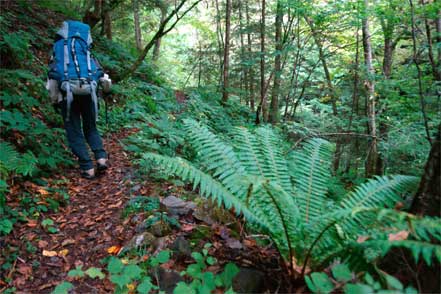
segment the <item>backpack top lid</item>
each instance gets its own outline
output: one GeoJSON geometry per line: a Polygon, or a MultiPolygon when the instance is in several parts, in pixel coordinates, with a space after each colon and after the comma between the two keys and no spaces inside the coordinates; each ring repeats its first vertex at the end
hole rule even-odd
{"type": "Polygon", "coordinates": [[[62,26],[58,32],[56,33],[64,39],[75,38],[79,38],[81,39],[89,45],[92,44],[92,38],[90,32],[90,26],[79,21],[66,20],[68,21],[64,21],[62,26]]]}

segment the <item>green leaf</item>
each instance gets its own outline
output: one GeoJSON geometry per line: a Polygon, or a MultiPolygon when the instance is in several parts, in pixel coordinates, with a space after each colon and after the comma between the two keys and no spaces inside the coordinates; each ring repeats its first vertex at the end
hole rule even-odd
{"type": "Polygon", "coordinates": [[[407,294],[417,294],[418,292],[415,288],[411,287],[407,287],[406,289],[405,287],[404,293],[407,294]]]}
{"type": "Polygon", "coordinates": [[[150,264],[153,268],[154,267],[162,263],[165,263],[169,261],[170,257],[170,252],[169,250],[165,250],[158,253],[157,256],[154,257],[150,259],[150,264]]]}
{"type": "Polygon", "coordinates": [[[53,220],[51,219],[44,219],[41,223],[42,226],[44,227],[49,226],[53,226],[54,224],[53,220]]]}
{"type": "Polygon", "coordinates": [[[124,286],[128,284],[132,281],[131,280],[127,275],[115,274],[117,275],[111,275],[110,280],[112,282],[117,285],[121,288],[126,287],[124,286]]]}
{"type": "Polygon", "coordinates": [[[216,258],[215,258],[211,256],[209,256],[206,261],[208,265],[213,265],[217,262],[216,258]]]}
{"type": "Polygon", "coordinates": [[[352,273],[346,264],[338,264],[332,268],[332,273],[336,280],[340,282],[346,282],[352,279],[352,273]]]}
{"type": "Polygon", "coordinates": [[[190,255],[195,259],[196,262],[200,263],[204,263],[204,258],[202,254],[198,252],[194,252],[190,255]]]}
{"type": "Polygon", "coordinates": [[[98,277],[99,279],[103,279],[105,278],[105,274],[101,271],[101,269],[95,267],[91,267],[84,273],[86,274],[91,278],[93,279],[98,277]]]}
{"type": "Polygon", "coordinates": [[[204,289],[205,287],[208,291],[208,293],[209,293],[216,288],[215,280],[214,278],[214,274],[211,272],[207,272],[203,273],[201,278],[203,283],[204,289]]]}
{"type": "Polygon", "coordinates": [[[197,264],[192,264],[188,266],[186,272],[188,275],[194,278],[199,278],[201,274],[201,267],[197,264]]]}
{"type": "Polygon", "coordinates": [[[80,268],[82,268],[82,266],[78,266],[74,269],[69,271],[68,273],[68,277],[84,277],[84,271],[80,268]]]}
{"type": "Polygon", "coordinates": [[[58,229],[54,227],[48,227],[47,229],[48,233],[54,234],[58,232],[58,229]]]}
{"type": "Polygon", "coordinates": [[[124,267],[124,265],[119,258],[112,257],[109,262],[107,267],[108,271],[112,274],[120,273],[124,267]]]}
{"type": "Polygon", "coordinates": [[[403,286],[401,282],[397,279],[394,277],[390,275],[385,274],[384,276],[389,287],[399,290],[403,290],[403,286]]]}
{"type": "Polygon", "coordinates": [[[187,285],[187,284],[183,282],[179,282],[177,285],[177,287],[173,290],[173,294],[196,294],[196,291],[187,285]]]}
{"type": "Polygon", "coordinates": [[[73,284],[72,284],[68,282],[64,282],[60,284],[56,286],[56,287],[52,293],[53,294],[68,294],[68,291],[72,289],[73,289],[73,284]]]}
{"type": "Polygon", "coordinates": [[[4,234],[8,234],[12,231],[13,227],[13,223],[8,219],[3,219],[1,220],[0,221],[0,233],[4,234]]]}
{"type": "Polygon", "coordinates": [[[233,263],[229,263],[225,266],[224,270],[220,276],[221,282],[223,284],[218,286],[223,286],[226,288],[231,287],[233,279],[239,272],[239,268],[233,263]]]}
{"type": "Polygon", "coordinates": [[[155,286],[152,284],[151,279],[148,275],[147,277],[144,277],[142,281],[137,287],[137,288],[138,293],[147,294],[148,292],[149,294],[152,289],[155,289],[155,286]]]}
{"type": "Polygon", "coordinates": [[[139,266],[132,264],[130,264],[124,268],[123,275],[127,275],[130,279],[136,279],[140,278],[142,271],[142,270],[139,266]]]}
{"type": "Polygon", "coordinates": [[[329,293],[333,290],[334,286],[328,276],[324,273],[318,272],[313,272],[309,277],[307,276],[306,275],[305,280],[309,288],[309,289],[315,293],[329,293]]]}
{"type": "Polygon", "coordinates": [[[346,284],[344,288],[344,293],[351,294],[370,294],[375,293],[374,289],[371,287],[367,285],[363,284],[346,284]]]}

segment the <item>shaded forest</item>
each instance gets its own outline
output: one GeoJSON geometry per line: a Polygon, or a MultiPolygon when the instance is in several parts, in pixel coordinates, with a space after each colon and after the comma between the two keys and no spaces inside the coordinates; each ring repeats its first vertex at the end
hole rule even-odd
{"type": "Polygon", "coordinates": [[[441,1],[435,0],[121,0],[1,1],[0,32],[1,81],[0,124],[0,293],[435,293],[440,292],[441,230],[441,158],[441,1]],[[45,86],[54,38],[63,21],[70,19],[89,24],[94,41],[91,50],[113,82],[111,93],[101,95],[98,126],[110,155],[110,168],[105,174],[93,180],[79,179],[76,165],[65,138],[62,118],[52,104],[45,86]]]}

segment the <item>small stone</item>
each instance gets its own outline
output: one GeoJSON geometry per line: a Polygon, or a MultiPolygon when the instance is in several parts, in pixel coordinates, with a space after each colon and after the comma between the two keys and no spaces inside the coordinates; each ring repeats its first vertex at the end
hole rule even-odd
{"type": "Polygon", "coordinates": [[[243,245],[242,244],[239,240],[233,238],[229,238],[226,240],[226,244],[229,248],[234,249],[243,249],[243,245]]]}
{"type": "Polygon", "coordinates": [[[171,233],[172,230],[171,229],[169,225],[165,222],[161,221],[157,221],[157,222],[150,226],[148,230],[151,233],[155,236],[158,237],[162,237],[167,235],[171,233]]]}
{"type": "Polygon", "coordinates": [[[141,215],[135,215],[131,218],[130,222],[133,224],[137,224],[142,221],[142,219],[141,215]]]}
{"type": "Polygon", "coordinates": [[[262,293],[264,289],[264,284],[265,274],[257,269],[249,268],[239,268],[239,272],[233,280],[233,290],[239,293],[262,293]]]}
{"type": "Polygon", "coordinates": [[[188,202],[181,199],[175,196],[171,195],[163,199],[161,202],[167,209],[172,216],[181,215],[185,215],[196,208],[196,204],[192,202],[188,201],[188,202]]]}
{"type": "Polygon", "coordinates": [[[129,241],[125,247],[127,250],[135,249],[141,246],[148,246],[152,245],[153,241],[156,239],[155,236],[148,232],[144,232],[144,233],[136,235],[129,241]]]}
{"type": "Polygon", "coordinates": [[[145,223],[146,222],[140,222],[142,223],[138,223],[135,228],[135,232],[137,233],[141,233],[146,231],[147,227],[145,223]]]}
{"type": "Polygon", "coordinates": [[[177,258],[183,258],[190,257],[192,252],[191,249],[190,243],[184,237],[180,236],[179,235],[171,246],[171,248],[175,253],[177,258]]]}
{"type": "Polygon", "coordinates": [[[158,267],[157,270],[159,285],[160,290],[165,291],[166,294],[172,294],[174,289],[179,282],[183,281],[183,279],[179,273],[179,272],[173,270],[169,270],[158,267]]]}
{"type": "Polygon", "coordinates": [[[140,190],[141,189],[141,185],[139,184],[138,184],[134,186],[130,189],[134,192],[136,192],[140,190]]]}

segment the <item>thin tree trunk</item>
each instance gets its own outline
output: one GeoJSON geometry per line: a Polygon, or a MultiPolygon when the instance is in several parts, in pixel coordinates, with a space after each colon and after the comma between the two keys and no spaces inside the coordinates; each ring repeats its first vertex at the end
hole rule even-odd
{"type": "MultiPolygon", "coordinates": [[[[435,59],[433,51],[433,45],[431,28],[427,16],[424,16],[424,21],[427,40],[428,53],[429,61],[431,65],[432,71],[432,73],[436,81],[440,81],[441,79],[441,73],[437,67],[437,62],[435,59]]],[[[426,5],[425,0],[421,0],[421,5],[426,5]]]]}
{"type": "Polygon", "coordinates": [[[226,16],[225,21],[226,19],[225,38],[224,58],[223,79],[223,91],[222,102],[225,103],[228,101],[229,93],[229,65],[230,37],[230,33],[231,11],[231,0],[226,0],[226,16]]]}
{"type": "Polygon", "coordinates": [[[175,9],[168,15],[158,30],[152,38],[147,44],[144,48],[137,60],[127,69],[119,76],[115,77],[115,81],[117,82],[122,80],[134,73],[144,60],[146,56],[150,50],[153,46],[157,38],[159,38],[163,36],[172,30],[180,20],[200,2],[203,0],[197,0],[188,8],[178,15],[179,12],[188,0],[183,0],[178,4],[177,4],[175,9]],[[171,19],[176,16],[176,20],[166,29],[166,25],[171,21],[171,19]]]}
{"type": "MultiPolygon", "coordinates": [[[[255,107],[255,102],[254,85],[254,81],[253,76],[254,78],[254,72],[252,68],[253,67],[249,67],[248,73],[249,93],[250,108],[254,113],[255,107]]],[[[246,7],[245,5],[246,10],[246,14],[247,34],[247,46],[249,58],[251,58],[252,54],[252,46],[251,35],[249,31],[250,24],[249,5],[248,0],[246,0],[246,7]]]]}
{"type": "MultiPolygon", "coordinates": [[[[239,28],[240,32],[241,58],[242,64],[244,63],[245,55],[245,47],[243,31],[243,23],[242,6],[242,2],[238,2],[239,16],[239,28]]],[[[243,85],[245,89],[245,96],[247,107],[249,103],[248,94],[248,71],[245,65],[242,65],[242,69],[241,78],[242,81],[241,86],[243,85]]],[[[241,93],[240,97],[242,97],[244,93],[241,93]]]]}
{"type": "MultiPolygon", "coordinates": [[[[376,166],[378,155],[377,145],[376,124],[375,96],[375,84],[373,80],[374,70],[372,64],[372,55],[371,38],[369,28],[369,24],[368,15],[366,14],[362,20],[363,44],[365,65],[367,70],[367,78],[365,82],[367,93],[366,102],[367,106],[368,126],[368,132],[372,138],[371,144],[366,163],[366,177],[370,177],[376,174],[376,166]]],[[[364,0],[365,12],[367,11],[368,7],[368,0],[364,0]]]]}
{"type": "Polygon", "coordinates": [[[256,114],[256,119],[255,123],[258,124],[260,123],[260,113],[262,113],[262,121],[266,122],[267,112],[267,105],[265,97],[265,40],[265,11],[266,5],[265,0],[261,0],[261,13],[260,36],[260,40],[261,44],[260,57],[260,101],[256,114]]]}
{"type": "Polygon", "coordinates": [[[87,9],[82,21],[90,26],[90,27],[92,30],[101,19],[101,14],[103,2],[103,0],[95,0],[94,3],[94,10],[92,11],[91,12],[89,7],[89,9],[87,9]]]}
{"type": "Polygon", "coordinates": [[[425,100],[423,92],[422,81],[422,72],[417,60],[416,34],[415,21],[415,14],[413,2],[412,0],[408,0],[411,8],[411,17],[412,29],[413,51],[413,61],[417,69],[418,75],[418,85],[420,101],[421,109],[422,114],[426,133],[426,137],[430,144],[432,144],[432,142],[429,130],[428,121],[425,108],[425,100]]]}
{"type": "Polygon", "coordinates": [[[201,85],[202,69],[202,45],[200,41],[199,42],[199,54],[198,67],[199,65],[198,74],[198,87],[202,86],[201,85]]]}
{"type": "Polygon", "coordinates": [[[138,51],[142,51],[142,37],[140,25],[139,14],[139,9],[138,0],[132,0],[132,4],[134,16],[135,36],[136,48],[137,46],[138,51]]]}
{"type": "Polygon", "coordinates": [[[218,82],[220,87],[220,90],[222,90],[223,80],[223,59],[224,45],[222,29],[221,22],[221,15],[219,7],[219,0],[215,0],[216,14],[216,33],[218,44],[218,49],[219,69],[219,78],[218,82]]]}
{"type": "MultiPolygon", "coordinates": [[[[153,51],[152,59],[153,61],[157,61],[159,57],[160,52],[161,40],[162,39],[161,37],[156,39],[153,51]]],[[[161,12],[160,25],[163,21],[164,22],[166,15],[167,11],[167,7],[163,5],[160,8],[161,12]]]]}
{"type": "Polygon", "coordinates": [[[275,124],[279,121],[279,102],[278,95],[279,97],[281,78],[281,57],[283,44],[281,39],[282,31],[282,27],[283,11],[282,6],[280,0],[278,0],[277,3],[276,13],[275,28],[276,33],[275,34],[275,41],[276,45],[275,47],[276,51],[275,60],[275,69],[274,67],[275,73],[272,94],[271,105],[270,103],[269,121],[270,123],[275,124]]]}
{"type": "Polygon", "coordinates": [[[107,39],[112,40],[112,30],[111,11],[110,4],[108,0],[104,0],[102,4],[101,17],[102,20],[101,35],[105,35],[107,39]]]}
{"type": "MultiPolygon", "coordinates": [[[[441,46],[439,46],[440,43],[441,45],[441,9],[439,9],[438,12],[437,17],[435,21],[436,35],[436,39],[438,46],[436,47],[438,48],[437,51],[438,52],[437,57],[437,67],[440,67],[441,65],[441,46]]],[[[440,2],[439,0],[435,0],[435,3],[439,3],[440,2]]]]}

